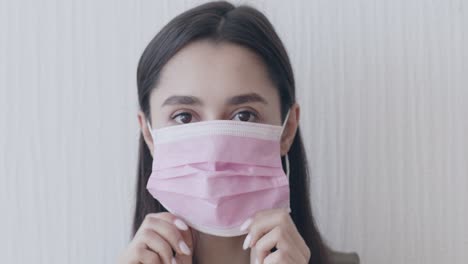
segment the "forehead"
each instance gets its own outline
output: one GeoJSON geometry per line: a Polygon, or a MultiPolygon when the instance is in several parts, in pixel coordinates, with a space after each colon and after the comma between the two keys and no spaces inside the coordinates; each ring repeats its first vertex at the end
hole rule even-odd
{"type": "Polygon", "coordinates": [[[185,95],[191,95],[210,100],[224,100],[224,98],[244,93],[259,93],[269,101],[279,103],[279,97],[277,92],[267,73],[267,68],[259,56],[250,50],[237,44],[229,43],[215,43],[208,40],[202,40],[190,43],[173,56],[163,68],[157,88],[153,92],[155,101],[162,101],[168,96],[176,94],[185,95]]]}

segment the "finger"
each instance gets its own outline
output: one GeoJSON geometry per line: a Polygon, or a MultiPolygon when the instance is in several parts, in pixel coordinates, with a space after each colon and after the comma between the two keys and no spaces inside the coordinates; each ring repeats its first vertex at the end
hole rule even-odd
{"type": "Polygon", "coordinates": [[[310,258],[310,250],[308,246],[305,241],[297,230],[297,228],[295,232],[293,232],[292,237],[293,245],[296,245],[295,249],[298,250],[302,257],[308,261],[310,258]]]}
{"type": "MultiPolygon", "coordinates": [[[[190,255],[180,254],[176,253],[175,257],[176,261],[176,263],[181,264],[191,264],[192,262],[192,256],[190,255]]],[[[185,241],[190,241],[190,245],[189,243],[187,243],[192,250],[193,253],[193,247],[191,242],[192,240],[192,233],[189,231],[183,231],[182,233],[182,237],[183,235],[185,241]]]]}
{"type": "Polygon", "coordinates": [[[257,258],[260,264],[261,263],[262,263],[266,256],[271,253],[271,251],[278,243],[279,238],[280,240],[280,229],[276,226],[274,229],[263,236],[259,239],[253,248],[255,248],[257,254],[257,258]]]}
{"type": "MultiPolygon", "coordinates": [[[[194,245],[193,240],[192,234],[192,230],[183,220],[176,216],[172,214],[167,212],[161,213],[148,214],[148,217],[158,218],[166,221],[169,223],[174,224],[180,231],[184,241],[185,241],[191,251],[193,252],[194,245]]],[[[192,264],[192,257],[184,254],[180,254],[176,252],[175,258],[173,262],[179,264],[183,263],[184,264],[192,264]]]]}
{"type": "Polygon", "coordinates": [[[269,245],[262,245],[268,250],[265,254],[265,256],[270,253],[271,249],[275,247],[291,254],[293,258],[302,261],[310,259],[310,251],[307,245],[297,229],[292,219],[289,214],[289,211],[280,209],[278,210],[273,210],[263,211],[259,216],[259,221],[263,222],[263,219],[272,219],[270,223],[265,222],[266,229],[268,229],[270,224],[276,224],[271,231],[258,238],[257,243],[255,240],[255,236],[253,233],[251,240],[251,245],[257,247],[256,244],[266,236],[265,242],[269,241],[269,245]],[[293,251],[297,253],[292,254],[293,251]],[[294,247],[290,246],[294,244],[294,247]]]}
{"type": "MultiPolygon", "coordinates": [[[[278,251],[281,251],[285,253],[290,255],[290,258],[294,261],[291,263],[308,263],[308,257],[307,259],[297,246],[296,248],[297,243],[293,241],[293,239],[290,233],[283,233],[280,226],[276,226],[273,230],[266,234],[258,240],[255,246],[256,256],[259,262],[259,263],[263,263],[266,258],[270,255],[278,251]],[[271,250],[276,247],[278,249],[272,253],[271,250]]],[[[277,263],[283,263],[282,261],[277,263]]]]}
{"type": "Polygon", "coordinates": [[[139,262],[145,264],[160,264],[162,263],[160,258],[158,254],[146,248],[140,247],[137,252],[139,258],[138,259],[139,262]]]}
{"type": "Polygon", "coordinates": [[[164,239],[154,231],[150,229],[145,229],[137,235],[141,236],[140,237],[140,243],[143,243],[137,247],[146,249],[146,247],[157,254],[160,258],[160,262],[166,264],[171,264],[171,260],[173,255],[171,246],[167,243],[168,242],[164,239]]]}
{"type": "Polygon", "coordinates": [[[263,262],[258,262],[261,264],[261,263],[266,264],[292,264],[307,263],[302,261],[300,262],[297,261],[292,258],[291,255],[286,252],[282,250],[278,250],[274,252],[269,254],[264,260],[263,262]]]}
{"type": "Polygon", "coordinates": [[[191,251],[187,244],[184,240],[180,232],[175,225],[159,218],[151,216],[147,216],[143,222],[141,230],[150,229],[154,231],[158,234],[170,244],[174,251],[180,254],[190,255],[191,251]]]}
{"type": "Polygon", "coordinates": [[[254,247],[256,250],[259,262],[261,263],[271,252],[276,246],[276,251],[280,250],[287,253],[291,255],[298,255],[299,258],[293,257],[299,261],[304,262],[304,257],[294,245],[296,245],[293,240],[291,234],[282,230],[286,230],[280,226],[276,226],[273,230],[269,232],[262,237],[258,240],[254,247]]]}
{"type": "Polygon", "coordinates": [[[192,231],[191,229],[183,220],[176,216],[172,214],[167,212],[162,213],[148,214],[149,218],[150,217],[156,218],[164,220],[169,223],[174,224],[179,230],[183,238],[183,239],[191,250],[195,247],[193,247],[192,231]]]}
{"type": "MultiPolygon", "coordinates": [[[[267,210],[259,212],[255,215],[251,221],[251,224],[247,227],[243,227],[249,230],[249,235],[247,236],[251,242],[247,243],[251,246],[255,246],[256,242],[264,235],[272,230],[275,226],[280,226],[284,229],[285,233],[289,233],[292,225],[294,225],[287,209],[280,208],[282,209],[277,209],[267,210]]],[[[249,220],[245,221],[249,223],[249,220]]]]}
{"type": "Polygon", "coordinates": [[[174,262],[171,264],[192,264],[192,260],[193,261],[191,256],[183,255],[176,254],[174,257],[174,262]]]}

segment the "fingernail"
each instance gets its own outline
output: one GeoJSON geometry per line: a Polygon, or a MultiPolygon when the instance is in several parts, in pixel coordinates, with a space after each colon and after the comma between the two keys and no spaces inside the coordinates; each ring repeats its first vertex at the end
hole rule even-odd
{"type": "Polygon", "coordinates": [[[176,219],[174,222],[174,223],[178,229],[183,230],[188,230],[188,226],[181,220],[180,219],[176,219]]]}
{"type": "Polygon", "coordinates": [[[245,239],[243,244],[243,248],[244,250],[248,248],[250,244],[251,239],[251,235],[249,234],[248,234],[245,239]]]}
{"type": "Polygon", "coordinates": [[[189,248],[185,242],[184,241],[180,241],[179,244],[179,246],[181,250],[184,254],[189,255],[191,254],[191,252],[189,248]]]}
{"type": "Polygon", "coordinates": [[[243,231],[247,229],[250,225],[252,223],[252,219],[250,218],[248,219],[241,225],[240,230],[243,231]]]}
{"type": "Polygon", "coordinates": [[[177,262],[175,258],[173,256],[172,260],[172,264],[177,264],[177,262]]]}

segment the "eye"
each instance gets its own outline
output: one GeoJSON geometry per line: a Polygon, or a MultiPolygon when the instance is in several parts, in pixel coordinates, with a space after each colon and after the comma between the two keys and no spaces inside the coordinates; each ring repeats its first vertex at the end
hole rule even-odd
{"type": "Polygon", "coordinates": [[[247,122],[251,122],[255,120],[256,118],[256,114],[250,111],[243,111],[236,113],[233,119],[234,120],[247,122]]]}
{"type": "Polygon", "coordinates": [[[174,120],[178,123],[183,124],[189,123],[191,122],[193,118],[192,114],[187,112],[183,112],[178,114],[171,118],[174,120]]]}

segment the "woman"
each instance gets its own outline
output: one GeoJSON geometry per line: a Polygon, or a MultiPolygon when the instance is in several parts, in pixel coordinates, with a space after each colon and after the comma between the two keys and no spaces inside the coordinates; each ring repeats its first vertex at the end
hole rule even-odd
{"type": "MultiPolygon", "coordinates": [[[[133,231],[133,239],[120,257],[120,263],[327,263],[326,247],[314,222],[309,199],[309,180],[305,153],[298,125],[300,110],[295,98],[295,87],[293,73],[288,56],[282,43],[271,24],[264,15],[252,7],[244,6],[236,7],[226,2],[211,2],[196,7],[177,16],[160,31],[147,46],[139,61],[137,79],[140,110],[138,116],[141,132],[138,170],[137,195],[133,231]],[[196,223],[197,219],[205,219],[207,224],[214,217],[213,223],[232,223],[231,216],[226,218],[221,199],[210,200],[220,203],[206,207],[206,214],[196,211],[206,205],[203,200],[189,194],[201,192],[198,183],[207,188],[200,198],[223,194],[217,189],[222,183],[213,180],[225,171],[227,166],[234,171],[250,172],[267,168],[259,165],[260,159],[271,154],[276,155],[282,175],[268,179],[258,175],[249,178],[238,176],[237,181],[248,185],[255,181],[266,180],[273,185],[269,190],[278,201],[242,220],[243,224],[227,232],[219,231],[214,224],[212,229],[204,229],[196,223]],[[175,139],[166,148],[159,142],[165,138],[191,137],[191,132],[201,127],[196,124],[206,124],[210,127],[238,124],[241,130],[264,131],[279,131],[277,153],[273,141],[255,141],[251,144],[269,144],[274,151],[251,154],[265,148],[241,144],[238,153],[231,149],[221,149],[216,155],[230,155],[235,158],[247,157],[244,165],[217,162],[214,166],[191,167],[200,178],[182,178],[187,184],[177,180],[173,168],[168,171],[175,177],[165,177],[163,171],[159,166],[165,162],[187,165],[187,159],[198,160],[212,149],[229,145],[236,148],[230,140],[210,145],[210,139],[187,141],[182,145],[175,139]],[[182,187],[188,193],[174,194],[182,187]],[[174,214],[173,211],[189,212],[193,214],[174,214]],[[287,192],[287,205],[279,197],[283,197],[287,192]],[[180,202],[175,203],[171,197],[179,197],[180,202]],[[200,182],[201,176],[212,181],[200,182]]],[[[226,191],[238,190],[243,195],[231,196],[237,199],[251,199],[239,206],[237,202],[232,218],[238,218],[244,208],[257,209],[262,198],[265,206],[268,202],[258,189],[253,192],[242,191],[241,185],[226,191]]],[[[218,129],[207,129],[208,134],[218,129]]]]}

